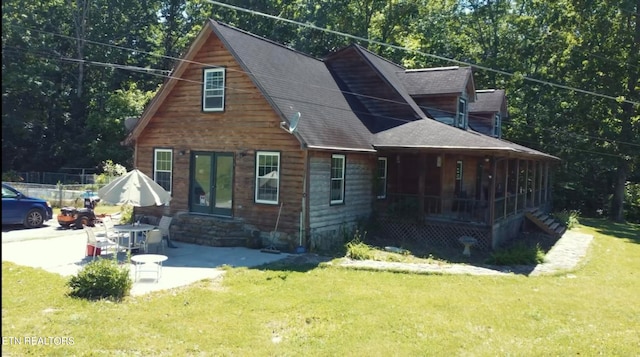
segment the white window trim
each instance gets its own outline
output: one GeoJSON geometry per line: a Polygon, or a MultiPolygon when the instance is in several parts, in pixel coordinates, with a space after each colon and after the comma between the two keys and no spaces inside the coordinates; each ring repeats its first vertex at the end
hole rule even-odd
{"type": "Polygon", "coordinates": [[[343,204],[345,199],[345,188],[346,160],[345,155],[337,154],[332,154],[331,158],[330,173],[330,185],[329,189],[330,199],[330,204],[343,204]],[[336,181],[338,180],[342,182],[341,189],[341,199],[337,200],[331,199],[332,188],[333,186],[332,184],[334,180],[336,181]],[[342,159],[342,177],[336,178],[333,177],[333,159],[342,159]]]}
{"type": "Polygon", "coordinates": [[[468,103],[467,99],[463,97],[459,97],[459,99],[457,109],[456,125],[457,127],[466,129],[467,127],[468,109],[468,103]],[[464,112],[460,112],[460,104],[463,103],[464,112]]]}
{"type": "Polygon", "coordinates": [[[208,69],[205,69],[203,73],[202,99],[202,110],[206,112],[217,112],[224,111],[225,103],[226,87],[226,76],[224,68],[212,68],[208,69]],[[207,82],[207,74],[217,72],[218,72],[222,74],[222,95],[220,96],[215,95],[207,96],[207,90],[215,90],[211,88],[206,88],[207,82]],[[211,108],[206,107],[206,99],[210,97],[221,97],[221,107],[211,108]]]}
{"type": "Polygon", "coordinates": [[[494,122],[494,131],[493,133],[495,137],[500,138],[501,136],[501,116],[499,113],[495,115],[494,122]]]}
{"type": "MultiPolygon", "coordinates": [[[[385,199],[387,195],[387,179],[388,162],[387,157],[378,157],[378,161],[377,162],[379,166],[380,162],[384,162],[384,176],[380,177],[381,176],[377,176],[378,183],[379,182],[383,182],[383,194],[381,195],[377,195],[378,200],[379,199],[385,199]]],[[[378,166],[376,166],[376,175],[379,175],[378,170],[378,166]]]]}
{"type": "Polygon", "coordinates": [[[279,193],[281,165],[281,157],[280,152],[272,151],[256,151],[255,176],[255,188],[254,199],[256,203],[273,204],[279,204],[279,193]],[[278,167],[277,171],[278,175],[277,177],[276,200],[266,200],[258,198],[259,188],[259,181],[260,177],[259,174],[259,170],[260,156],[277,156],[278,160],[278,167]]]}
{"type": "Polygon", "coordinates": [[[154,149],[154,163],[153,161],[154,167],[153,178],[156,183],[157,181],[157,173],[160,172],[168,172],[169,174],[169,188],[168,192],[171,193],[172,191],[172,185],[173,157],[173,150],[171,149],[154,149]],[[170,158],[171,168],[170,170],[159,170],[158,167],[158,154],[162,152],[166,152],[170,154],[170,158]]]}

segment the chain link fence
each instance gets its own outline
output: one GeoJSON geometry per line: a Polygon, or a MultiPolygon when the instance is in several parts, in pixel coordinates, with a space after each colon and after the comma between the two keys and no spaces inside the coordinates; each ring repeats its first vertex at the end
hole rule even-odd
{"type": "Polygon", "coordinates": [[[84,196],[87,191],[94,192],[97,196],[97,191],[104,185],[90,184],[75,184],[65,185],[59,184],[55,185],[49,184],[30,183],[22,182],[5,182],[8,184],[28,196],[47,200],[53,207],[78,206],[82,206],[84,202],[84,196]]]}

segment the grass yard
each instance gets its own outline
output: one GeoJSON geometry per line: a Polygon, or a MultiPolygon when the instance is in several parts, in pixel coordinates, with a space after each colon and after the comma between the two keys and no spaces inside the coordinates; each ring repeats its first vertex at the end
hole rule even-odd
{"type": "Polygon", "coordinates": [[[66,297],[65,278],[55,274],[2,262],[2,321],[3,355],[110,356],[114,355],[171,356],[423,356],[550,356],[582,355],[631,356],[640,354],[640,225],[616,224],[600,220],[583,219],[578,229],[595,237],[586,261],[575,271],[554,276],[532,277],[517,275],[507,277],[428,275],[365,271],[323,266],[284,266],[276,264],[258,269],[229,269],[221,281],[202,281],[188,288],[125,299],[121,304],[104,301],[90,302],[66,297]],[[25,337],[53,338],[48,345],[26,344],[25,337]],[[62,344],[63,337],[74,344],[62,344]]]}

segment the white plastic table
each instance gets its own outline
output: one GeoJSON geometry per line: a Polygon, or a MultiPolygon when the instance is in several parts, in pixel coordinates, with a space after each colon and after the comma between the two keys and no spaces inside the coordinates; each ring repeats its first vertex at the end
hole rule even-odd
{"type": "MultiPolygon", "coordinates": [[[[139,243],[136,243],[136,237],[138,232],[142,232],[145,233],[157,227],[149,224],[126,224],[124,225],[115,225],[113,228],[114,231],[121,232],[129,232],[129,239],[128,244],[124,247],[129,250],[139,248],[139,243]]],[[[120,242],[121,237],[119,237],[119,242],[117,243],[121,246],[125,246],[120,242]]]]}
{"type": "Polygon", "coordinates": [[[164,255],[154,254],[141,254],[139,255],[135,255],[131,257],[131,261],[133,262],[135,271],[135,281],[138,281],[140,273],[147,272],[151,272],[156,274],[156,282],[158,282],[161,277],[162,273],[162,263],[168,259],[168,257],[164,255]]]}

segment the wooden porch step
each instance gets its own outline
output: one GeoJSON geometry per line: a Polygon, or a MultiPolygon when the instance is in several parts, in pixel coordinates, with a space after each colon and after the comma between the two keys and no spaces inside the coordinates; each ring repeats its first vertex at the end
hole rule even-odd
{"type": "Polygon", "coordinates": [[[566,230],[565,227],[558,222],[553,218],[538,209],[534,209],[526,212],[524,217],[526,217],[539,228],[546,233],[556,238],[561,236],[564,232],[566,230]]]}

